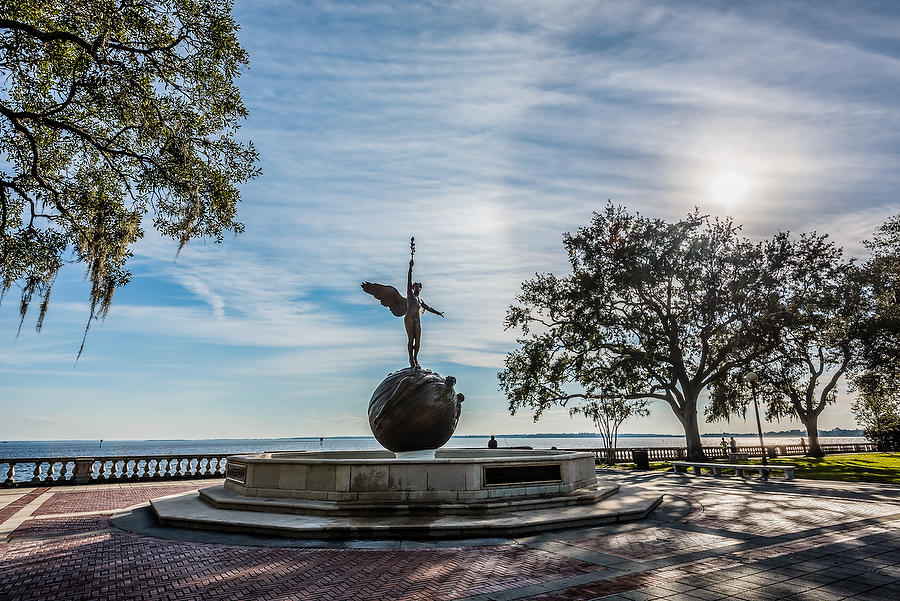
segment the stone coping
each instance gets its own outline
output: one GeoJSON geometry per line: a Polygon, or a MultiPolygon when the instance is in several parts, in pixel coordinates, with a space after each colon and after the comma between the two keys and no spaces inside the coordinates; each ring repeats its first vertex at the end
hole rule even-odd
{"type": "Polygon", "coordinates": [[[398,463],[411,464],[474,463],[525,463],[539,459],[555,458],[563,460],[570,460],[584,458],[593,458],[593,453],[581,451],[553,450],[480,449],[479,449],[437,449],[435,458],[399,456],[389,451],[277,451],[263,453],[230,455],[229,460],[243,463],[326,464],[384,464],[387,459],[392,464],[398,463]]]}

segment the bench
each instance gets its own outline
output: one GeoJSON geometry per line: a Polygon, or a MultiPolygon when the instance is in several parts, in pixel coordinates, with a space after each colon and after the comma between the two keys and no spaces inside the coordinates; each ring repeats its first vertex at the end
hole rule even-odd
{"type": "Polygon", "coordinates": [[[713,463],[678,461],[673,461],[672,464],[675,472],[687,472],[689,468],[693,468],[696,475],[701,475],[701,468],[707,468],[711,470],[714,476],[722,476],[722,469],[734,469],[737,475],[743,478],[746,471],[758,471],[761,478],[767,477],[769,473],[776,470],[784,472],[786,481],[794,479],[794,474],[795,466],[791,465],[760,465],[713,463]]]}

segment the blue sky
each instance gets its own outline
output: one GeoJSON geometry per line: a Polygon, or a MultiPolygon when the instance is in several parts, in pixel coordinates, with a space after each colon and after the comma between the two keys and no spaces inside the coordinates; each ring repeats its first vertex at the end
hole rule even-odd
{"type": "MultiPolygon", "coordinates": [[[[108,439],[368,435],[365,411],[371,392],[385,374],[406,364],[403,323],[359,290],[361,280],[403,285],[410,235],[417,238],[416,277],[424,283],[422,297],[447,316],[425,315],[421,360],[424,366],[457,377],[466,399],[458,434],[587,431],[591,424],[553,411],[535,425],[527,414],[510,417],[495,378],[515,336],[502,330],[502,319],[521,282],[538,272],[566,270],[560,235],[585,223],[608,198],[648,215],[676,219],[696,206],[713,215],[731,214],[751,237],[767,237],[779,229],[828,232],[852,254],[880,223],[900,209],[900,14],[895,3],[493,2],[489,3],[237,1],[235,12],[252,66],[239,80],[250,115],[241,130],[260,150],[264,176],[244,186],[240,215],[247,232],[222,244],[194,242],[175,259],[176,245],[149,232],[135,250],[132,283],[119,291],[107,320],[92,327],[83,359],[73,365],[87,311],[87,289],[79,265],[62,272],[41,334],[28,319],[19,338],[14,290],[0,306],[0,439],[104,438],[108,439]]],[[[625,424],[628,432],[681,433],[671,409],[659,404],[649,418],[625,424]]],[[[853,424],[844,394],[820,420],[823,428],[853,424]]],[[[704,431],[753,430],[741,421],[700,426],[704,431]]]]}

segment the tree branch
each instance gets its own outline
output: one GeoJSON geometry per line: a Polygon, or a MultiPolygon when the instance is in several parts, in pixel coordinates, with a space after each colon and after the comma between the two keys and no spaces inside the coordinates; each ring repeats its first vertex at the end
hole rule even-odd
{"type": "Polygon", "coordinates": [[[0,18],[0,29],[8,29],[25,33],[43,42],[64,41],[72,43],[82,48],[96,58],[96,46],[88,42],[84,39],[74,34],[64,31],[43,31],[31,25],[10,19],[0,18]]]}

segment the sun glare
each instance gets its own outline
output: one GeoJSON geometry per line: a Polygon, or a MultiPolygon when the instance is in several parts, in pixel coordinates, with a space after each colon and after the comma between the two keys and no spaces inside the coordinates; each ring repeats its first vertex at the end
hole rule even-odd
{"type": "Polygon", "coordinates": [[[747,188],[747,180],[734,172],[725,172],[715,177],[710,184],[710,191],[714,200],[726,206],[730,206],[738,202],[742,199],[747,188]]]}

